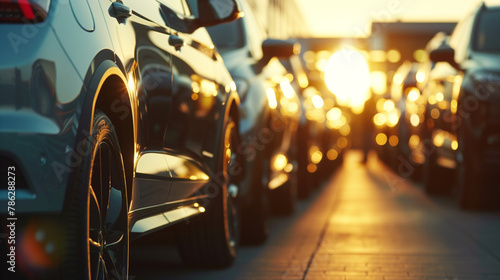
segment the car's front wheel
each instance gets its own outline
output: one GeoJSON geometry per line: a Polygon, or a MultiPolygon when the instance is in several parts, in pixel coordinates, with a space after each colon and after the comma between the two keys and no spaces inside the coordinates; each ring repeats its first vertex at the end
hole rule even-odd
{"type": "Polygon", "coordinates": [[[94,116],[92,132],[84,141],[88,150],[82,149],[82,161],[78,173],[78,178],[75,191],[67,213],[67,256],[67,264],[63,267],[64,273],[63,279],[127,279],[128,271],[129,238],[128,225],[128,203],[123,161],[119,144],[113,125],[108,117],[102,112],[97,110],[94,116]]]}

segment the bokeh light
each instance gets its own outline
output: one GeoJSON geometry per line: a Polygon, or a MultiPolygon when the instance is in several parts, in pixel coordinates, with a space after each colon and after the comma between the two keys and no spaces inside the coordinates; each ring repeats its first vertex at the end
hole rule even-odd
{"type": "Polygon", "coordinates": [[[360,53],[354,50],[342,50],[333,54],[330,59],[329,59],[325,69],[325,81],[328,88],[337,98],[340,105],[351,107],[354,113],[359,113],[363,111],[364,103],[368,97],[370,85],[370,73],[366,61],[360,53]]]}

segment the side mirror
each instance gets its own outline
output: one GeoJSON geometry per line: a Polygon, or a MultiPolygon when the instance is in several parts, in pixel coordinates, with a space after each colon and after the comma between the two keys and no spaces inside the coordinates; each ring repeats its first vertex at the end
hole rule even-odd
{"type": "Polygon", "coordinates": [[[191,16],[183,18],[181,18],[172,10],[161,3],[161,8],[165,16],[165,23],[170,27],[184,33],[192,33],[197,29],[201,27],[207,27],[233,21],[243,16],[243,14],[236,0],[186,0],[191,16]]]}
{"type": "Polygon", "coordinates": [[[452,65],[455,66],[457,65],[455,61],[455,53],[454,49],[447,45],[442,45],[442,46],[430,52],[430,59],[434,62],[447,62],[452,65]]]}
{"type": "Polygon", "coordinates": [[[195,18],[198,22],[199,26],[206,26],[204,27],[212,26],[217,24],[229,22],[235,20],[243,15],[236,1],[234,0],[187,0],[188,6],[195,18]]]}
{"type": "Polygon", "coordinates": [[[263,57],[259,63],[260,65],[265,66],[273,57],[282,58],[288,58],[295,54],[299,54],[301,46],[300,43],[295,42],[290,40],[270,39],[266,39],[262,44],[263,57]]]}

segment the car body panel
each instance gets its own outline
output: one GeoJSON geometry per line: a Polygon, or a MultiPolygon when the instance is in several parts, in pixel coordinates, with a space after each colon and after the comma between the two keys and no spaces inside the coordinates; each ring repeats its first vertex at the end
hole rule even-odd
{"type": "MultiPolygon", "coordinates": [[[[8,57],[0,64],[0,117],[9,121],[0,123],[0,155],[2,166],[15,165],[26,179],[25,186],[19,188],[16,211],[22,213],[62,212],[72,192],[75,178],[87,144],[95,107],[104,106],[112,116],[119,135],[124,134],[133,145],[130,157],[124,161],[132,166],[130,179],[130,228],[139,220],[161,214],[168,218],[170,223],[201,212],[187,209],[197,201],[207,204],[210,200],[202,188],[210,182],[220,183],[221,145],[224,126],[232,108],[240,103],[234,84],[220,57],[215,51],[206,30],[202,27],[192,34],[178,34],[186,44],[178,51],[168,43],[173,31],[165,24],[159,1],[121,1],[135,12],[123,22],[112,17],[108,10],[114,2],[106,0],[90,0],[86,11],[84,4],[65,4],[54,1],[45,22],[31,25],[13,24],[0,24],[0,34],[14,33],[11,45],[1,48],[8,57]],[[153,171],[146,168],[135,170],[137,164],[147,162],[138,160],[152,152],[165,159],[162,175],[154,177],[153,171]],[[211,93],[198,99],[192,98],[194,82],[202,83],[200,95],[211,93]],[[109,83],[121,84],[121,88],[108,89],[109,83]],[[33,35],[26,33],[27,28],[32,28],[33,35]]],[[[164,223],[146,229],[152,230],[164,223]]],[[[236,123],[238,114],[234,113],[236,123]]]]}

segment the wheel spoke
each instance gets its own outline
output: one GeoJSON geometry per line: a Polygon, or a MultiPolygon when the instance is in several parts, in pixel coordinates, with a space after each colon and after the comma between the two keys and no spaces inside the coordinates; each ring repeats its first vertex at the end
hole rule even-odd
{"type": "Polygon", "coordinates": [[[106,235],[116,227],[121,225],[116,224],[119,220],[122,206],[122,201],[123,199],[121,191],[113,187],[112,186],[109,195],[109,203],[107,207],[108,208],[107,215],[105,220],[104,229],[104,234],[106,235]]]}
{"type": "Polygon", "coordinates": [[[102,275],[102,269],[101,254],[98,252],[91,252],[90,257],[91,264],[95,264],[93,265],[91,265],[91,279],[100,279],[103,277],[99,277],[102,275]]]}
{"type": "Polygon", "coordinates": [[[110,185],[111,179],[110,180],[111,172],[109,171],[110,161],[110,155],[111,151],[106,143],[101,143],[100,148],[101,160],[100,164],[101,176],[101,182],[100,186],[101,194],[101,222],[102,222],[101,226],[101,230],[105,231],[104,230],[106,227],[106,221],[108,213],[110,185]]]}
{"type": "Polygon", "coordinates": [[[104,267],[106,268],[105,275],[108,277],[105,279],[120,279],[120,273],[123,268],[122,266],[117,266],[117,264],[121,264],[122,260],[123,252],[123,250],[117,250],[116,252],[111,250],[105,250],[102,257],[104,261],[107,265],[104,267]]]}
{"type": "Polygon", "coordinates": [[[125,235],[123,232],[119,231],[113,231],[108,234],[108,237],[106,241],[105,248],[106,249],[111,249],[109,248],[120,244],[123,240],[125,235]]]}
{"type": "Polygon", "coordinates": [[[109,197],[107,209],[108,209],[107,214],[105,221],[104,228],[104,233],[105,241],[107,245],[106,247],[115,245],[119,243],[123,237],[127,226],[120,223],[121,220],[122,210],[124,202],[124,198],[121,189],[125,188],[122,186],[123,182],[119,176],[118,165],[115,158],[112,157],[111,150],[109,155],[110,159],[109,171],[110,175],[109,197]]]}
{"type": "Polygon", "coordinates": [[[101,247],[101,244],[97,241],[92,238],[89,237],[89,244],[91,248],[91,250],[95,250],[100,251],[101,247]]]}
{"type": "MultiPolygon", "coordinates": [[[[102,265],[102,277],[99,278],[104,280],[106,279],[110,279],[109,276],[107,267],[106,262],[106,260],[104,260],[104,256],[101,255],[100,261],[102,265]]],[[[101,276],[100,274],[99,276],[101,276]]]]}
{"type": "Polygon", "coordinates": [[[88,240],[91,250],[99,251],[101,246],[99,238],[102,227],[101,217],[100,204],[92,186],[89,187],[89,193],[90,198],[89,205],[89,235],[88,240]]]}

